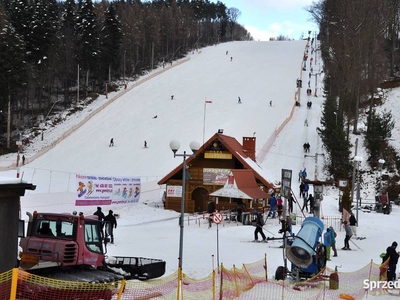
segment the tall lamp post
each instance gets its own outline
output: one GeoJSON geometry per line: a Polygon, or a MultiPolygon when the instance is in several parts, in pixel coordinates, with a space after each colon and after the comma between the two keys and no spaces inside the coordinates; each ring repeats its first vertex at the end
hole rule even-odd
{"type": "MultiPolygon", "coordinates": [[[[46,116],[45,115],[44,122],[46,122],[47,118],[50,114],[54,107],[56,103],[60,102],[62,100],[58,100],[54,102],[46,116]]],[[[42,129],[41,139],[43,142],[44,138],[44,126],[42,129]]]]}
{"type": "Polygon", "coordinates": [[[380,173],[379,177],[380,175],[379,184],[379,195],[382,195],[382,169],[383,165],[385,162],[385,160],[383,159],[379,159],[378,161],[380,168],[380,173]]]}
{"type": "MultiPolygon", "coordinates": [[[[182,186],[181,209],[181,213],[179,223],[180,229],[179,252],[179,270],[182,271],[183,251],[183,243],[184,223],[185,201],[185,196],[186,174],[186,159],[187,155],[185,150],[182,154],[177,154],[177,152],[180,147],[180,143],[178,141],[172,140],[169,145],[174,154],[174,157],[183,157],[182,180],[182,186]]],[[[193,141],[189,144],[194,156],[200,146],[198,142],[193,141]]],[[[188,155],[189,157],[192,155],[188,155]]]]}
{"type": "MultiPolygon", "coordinates": [[[[354,163],[356,164],[357,168],[357,184],[356,209],[356,220],[358,220],[358,214],[360,198],[360,184],[359,169],[360,165],[363,160],[363,157],[359,156],[355,156],[354,159],[354,163]]],[[[358,225],[358,222],[357,223],[358,225]]]]}

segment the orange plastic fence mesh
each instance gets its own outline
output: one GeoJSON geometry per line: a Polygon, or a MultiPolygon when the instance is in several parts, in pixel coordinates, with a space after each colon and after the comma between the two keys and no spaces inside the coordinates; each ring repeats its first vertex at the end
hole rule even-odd
{"type": "Polygon", "coordinates": [[[5,272],[0,274],[0,299],[9,299],[11,291],[12,275],[12,270],[5,272]]]}
{"type": "Polygon", "coordinates": [[[223,266],[221,269],[221,274],[219,278],[221,287],[221,294],[223,299],[234,299],[239,296],[243,292],[249,290],[253,288],[255,284],[265,281],[266,280],[262,278],[252,277],[244,266],[242,269],[235,268],[231,270],[225,269],[223,266]]]}
{"type": "Polygon", "coordinates": [[[149,281],[144,281],[130,280],[126,281],[125,289],[124,290],[121,299],[125,300],[136,299],[177,299],[178,274],[177,270],[176,272],[168,276],[153,280],[149,281]]]}
{"type": "MultiPolygon", "coordinates": [[[[17,294],[17,299],[31,300],[35,299],[46,300],[62,299],[109,300],[116,300],[120,287],[123,300],[162,299],[166,300],[185,299],[189,300],[216,299],[239,299],[243,300],[276,299],[294,300],[299,299],[309,300],[326,299],[337,299],[342,295],[349,295],[356,299],[363,299],[366,294],[378,296],[387,293],[394,293],[394,290],[388,291],[381,287],[370,290],[365,289],[365,280],[376,281],[385,281],[387,263],[380,265],[372,262],[356,272],[337,272],[339,280],[339,286],[337,290],[330,289],[330,277],[334,270],[328,268],[313,278],[299,283],[291,283],[290,280],[278,281],[265,278],[265,259],[245,265],[241,268],[225,269],[222,265],[219,271],[217,269],[207,277],[202,279],[194,279],[184,275],[182,282],[181,293],[178,298],[178,272],[156,280],[144,281],[131,280],[126,282],[125,288],[121,289],[121,282],[102,284],[93,284],[70,281],[63,281],[46,278],[30,274],[21,270],[18,271],[17,294]]],[[[10,299],[12,275],[12,271],[0,274],[0,299],[10,299]]]]}
{"type": "Polygon", "coordinates": [[[247,264],[243,264],[243,268],[251,275],[252,278],[257,277],[257,280],[262,280],[267,281],[267,265],[266,258],[263,260],[261,260],[254,263],[247,264]]]}
{"type": "Polygon", "coordinates": [[[75,299],[97,300],[102,299],[107,300],[111,300],[113,296],[118,293],[118,282],[112,283],[100,283],[96,284],[80,282],[59,280],[52,279],[31,274],[19,269],[18,276],[17,299],[32,300],[36,300],[75,299]]]}

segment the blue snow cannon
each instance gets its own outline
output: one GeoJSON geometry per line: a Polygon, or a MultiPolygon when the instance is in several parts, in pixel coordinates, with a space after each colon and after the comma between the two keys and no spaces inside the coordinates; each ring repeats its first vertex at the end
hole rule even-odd
{"type": "MultiPolygon", "coordinates": [[[[323,248],[324,246],[318,242],[323,232],[324,226],[320,219],[313,217],[307,217],[304,221],[300,230],[287,250],[286,256],[293,265],[292,267],[298,267],[306,270],[303,271],[314,273],[315,271],[319,271],[320,267],[320,263],[316,261],[316,255],[320,249],[321,245],[323,248]],[[310,270],[306,271],[308,267],[310,270]]],[[[325,263],[323,264],[325,267],[326,258],[325,259],[325,263]]],[[[323,257],[327,257],[324,254],[323,257]]],[[[325,254],[325,251],[322,252],[325,254]]]]}

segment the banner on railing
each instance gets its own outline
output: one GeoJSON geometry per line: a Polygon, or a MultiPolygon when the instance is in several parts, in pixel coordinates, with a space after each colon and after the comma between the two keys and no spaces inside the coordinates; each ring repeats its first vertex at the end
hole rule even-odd
{"type": "Polygon", "coordinates": [[[140,198],[141,184],[140,177],[122,177],[100,176],[76,174],[76,184],[77,188],[76,193],[76,199],[75,206],[92,206],[101,205],[122,204],[137,203],[140,198]]]}

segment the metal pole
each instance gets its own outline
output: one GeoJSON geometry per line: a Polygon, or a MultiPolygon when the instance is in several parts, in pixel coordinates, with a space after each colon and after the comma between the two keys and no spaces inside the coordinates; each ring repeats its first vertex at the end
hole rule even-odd
{"type": "Polygon", "coordinates": [[[359,167],[361,162],[359,161],[355,162],[357,163],[357,194],[356,211],[356,218],[357,222],[356,225],[358,228],[358,212],[359,208],[360,194],[360,184],[359,171],[359,167]]]}
{"type": "Polygon", "coordinates": [[[317,156],[318,158],[318,153],[315,153],[315,167],[314,176],[314,180],[317,180],[318,172],[317,163],[318,165],[318,160],[317,156]]]}
{"type": "Polygon", "coordinates": [[[218,270],[218,274],[220,273],[220,269],[219,256],[219,224],[217,224],[217,262],[218,270]]]}
{"type": "Polygon", "coordinates": [[[78,104],[79,100],[79,91],[80,87],[79,80],[80,82],[79,76],[79,72],[80,70],[79,65],[78,63],[77,70],[77,101],[76,101],[78,104]]]}
{"type": "Polygon", "coordinates": [[[11,93],[9,90],[8,101],[7,118],[7,149],[11,148],[10,147],[11,129],[11,93]]]}
{"type": "Polygon", "coordinates": [[[181,205],[180,226],[180,232],[179,253],[179,269],[182,270],[183,252],[183,241],[184,225],[184,221],[185,201],[185,194],[186,174],[186,151],[184,151],[183,154],[183,165],[182,186],[182,190],[181,205]]]}
{"type": "Polygon", "coordinates": [[[124,62],[123,70],[124,84],[124,88],[126,88],[125,74],[126,72],[126,49],[124,52],[124,60],[123,64],[124,62]]]}
{"type": "MultiPolygon", "coordinates": [[[[351,198],[353,202],[354,201],[354,197],[355,183],[355,176],[356,168],[355,163],[356,163],[354,160],[353,165],[352,182],[351,198]]],[[[358,144],[358,138],[356,138],[355,145],[355,156],[357,156],[358,144]]]]}
{"type": "Polygon", "coordinates": [[[314,96],[317,97],[317,79],[318,73],[316,73],[315,76],[315,89],[314,96]]]}
{"type": "Polygon", "coordinates": [[[380,174],[379,189],[379,195],[382,195],[382,164],[380,164],[380,174]]]}

